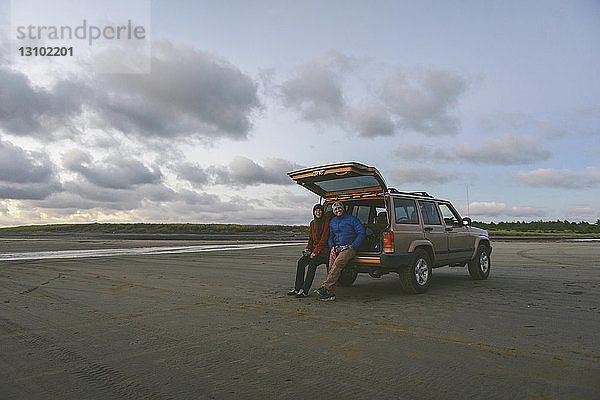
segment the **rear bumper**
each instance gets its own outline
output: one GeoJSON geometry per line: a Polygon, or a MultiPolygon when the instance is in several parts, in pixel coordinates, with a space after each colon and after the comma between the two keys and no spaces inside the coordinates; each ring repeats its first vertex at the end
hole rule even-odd
{"type": "Polygon", "coordinates": [[[359,270],[365,271],[380,270],[386,270],[393,271],[410,264],[411,260],[411,253],[403,253],[399,254],[384,254],[368,256],[357,256],[354,263],[357,265],[359,270]]]}
{"type": "Polygon", "coordinates": [[[396,268],[406,266],[410,264],[411,260],[411,254],[407,253],[402,253],[400,254],[384,254],[380,255],[380,264],[389,268],[396,268]]]}

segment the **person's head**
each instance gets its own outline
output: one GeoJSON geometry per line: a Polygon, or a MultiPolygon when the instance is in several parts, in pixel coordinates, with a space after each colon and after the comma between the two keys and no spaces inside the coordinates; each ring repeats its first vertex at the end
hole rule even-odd
{"type": "Polygon", "coordinates": [[[340,216],[344,213],[344,207],[342,203],[340,202],[334,202],[332,206],[332,208],[334,215],[339,217],[340,216]]]}
{"type": "Polygon", "coordinates": [[[320,204],[316,204],[313,208],[313,214],[314,218],[318,219],[322,218],[323,214],[323,206],[320,204]]]}

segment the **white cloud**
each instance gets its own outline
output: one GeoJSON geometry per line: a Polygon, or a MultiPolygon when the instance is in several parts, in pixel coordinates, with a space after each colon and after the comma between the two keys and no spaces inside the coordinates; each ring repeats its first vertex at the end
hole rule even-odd
{"type": "Polygon", "coordinates": [[[519,217],[541,217],[546,215],[546,212],[542,208],[528,207],[508,207],[505,203],[491,202],[472,202],[469,206],[469,211],[472,216],[479,216],[496,217],[500,216],[519,217]]]}
{"type": "Polygon", "coordinates": [[[550,158],[551,154],[548,150],[544,149],[541,138],[531,136],[523,136],[519,137],[507,134],[497,139],[486,139],[478,144],[462,143],[442,148],[438,148],[432,145],[424,145],[409,143],[404,144],[394,150],[394,154],[403,160],[424,161],[464,161],[475,164],[512,165],[528,164],[550,158]]]}
{"type": "Polygon", "coordinates": [[[576,216],[600,216],[600,209],[595,209],[591,207],[576,207],[568,210],[569,215],[576,216]]]}
{"type": "Polygon", "coordinates": [[[445,161],[450,160],[456,160],[456,157],[453,157],[447,149],[438,148],[433,145],[424,145],[407,142],[403,144],[394,150],[394,154],[402,160],[417,161],[431,161],[435,162],[441,160],[445,161]]]}
{"type": "Polygon", "coordinates": [[[584,189],[600,185],[600,169],[596,167],[591,166],[582,171],[572,171],[568,169],[556,170],[558,169],[546,169],[540,168],[536,170],[525,172],[521,171],[515,174],[513,178],[529,186],[536,187],[549,187],[569,189],[584,189]]]}
{"type": "Polygon", "coordinates": [[[536,131],[546,138],[553,139],[559,138],[563,136],[567,133],[565,129],[561,127],[555,122],[549,119],[537,119],[527,114],[514,112],[497,112],[493,113],[489,113],[478,118],[477,122],[481,130],[487,132],[507,131],[512,132],[521,130],[536,131]]]}
{"type": "Polygon", "coordinates": [[[537,137],[525,135],[519,137],[507,134],[497,139],[486,139],[480,146],[475,146],[465,143],[455,146],[452,150],[456,157],[477,164],[515,165],[532,163],[550,158],[551,154],[548,150],[544,149],[540,139],[537,137]]]}
{"type": "Polygon", "coordinates": [[[437,168],[425,167],[412,167],[401,165],[393,170],[390,175],[390,180],[399,183],[397,184],[410,183],[422,183],[427,184],[438,183],[436,184],[446,183],[450,181],[455,180],[461,175],[453,170],[446,170],[442,171],[437,168]]]}
{"type": "Polygon", "coordinates": [[[226,166],[211,166],[204,168],[196,164],[186,162],[177,164],[172,167],[180,178],[190,182],[193,186],[200,187],[211,184],[214,185],[229,185],[241,187],[263,184],[284,185],[290,185],[294,182],[287,176],[287,172],[302,168],[300,165],[280,158],[267,158],[262,165],[252,160],[242,156],[237,156],[226,166]]]}

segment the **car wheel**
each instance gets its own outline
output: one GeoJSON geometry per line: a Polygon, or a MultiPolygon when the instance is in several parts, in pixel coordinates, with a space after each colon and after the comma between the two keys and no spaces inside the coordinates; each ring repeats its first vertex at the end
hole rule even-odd
{"type": "Polygon", "coordinates": [[[468,262],[468,267],[469,273],[472,279],[477,280],[483,280],[487,279],[490,273],[491,264],[491,260],[489,252],[488,247],[482,244],[478,248],[475,258],[468,262]]]}
{"type": "Polygon", "coordinates": [[[343,269],[338,279],[338,284],[343,287],[347,287],[352,286],[357,277],[358,273],[356,271],[349,269],[343,269]]]}
{"type": "Polygon", "coordinates": [[[411,263],[408,267],[401,270],[399,276],[403,289],[408,293],[417,294],[426,292],[430,284],[432,273],[431,259],[428,253],[421,249],[417,249],[414,253],[413,259],[411,263]]]}

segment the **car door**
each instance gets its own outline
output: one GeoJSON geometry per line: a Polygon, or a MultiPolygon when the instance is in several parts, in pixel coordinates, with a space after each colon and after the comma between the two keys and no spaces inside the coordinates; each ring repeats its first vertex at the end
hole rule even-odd
{"type": "Polygon", "coordinates": [[[440,202],[439,204],[439,208],[441,212],[448,237],[448,241],[449,261],[456,261],[468,259],[474,250],[474,239],[469,233],[469,227],[462,225],[462,219],[450,203],[440,202]]]}
{"type": "Polygon", "coordinates": [[[447,233],[441,219],[435,202],[433,201],[419,200],[419,209],[424,228],[423,228],[425,236],[433,245],[437,265],[442,265],[448,262],[449,257],[447,233]]]}

